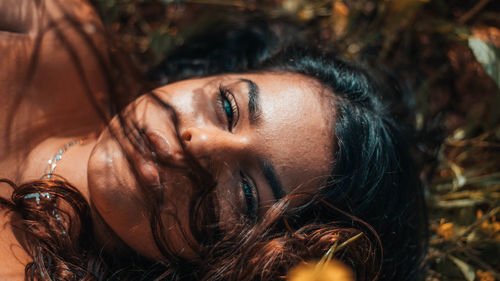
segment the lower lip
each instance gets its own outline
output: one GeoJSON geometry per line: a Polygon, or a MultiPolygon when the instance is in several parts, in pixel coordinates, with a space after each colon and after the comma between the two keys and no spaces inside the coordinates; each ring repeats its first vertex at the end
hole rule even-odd
{"type": "Polygon", "coordinates": [[[143,159],[139,160],[136,166],[137,168],[137,172],[139,173],[141,182],[139,183],[143,184],[159,186],[160,185],[160,181],[159,172],[157,165],[150,159],[141,158],[143,159]]]}

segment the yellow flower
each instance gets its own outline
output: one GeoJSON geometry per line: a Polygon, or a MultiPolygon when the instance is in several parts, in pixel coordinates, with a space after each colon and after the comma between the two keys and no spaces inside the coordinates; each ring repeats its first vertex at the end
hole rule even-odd
{"type": "Polygon", "coordinates": [[[341,262],[336,260],[332,260],[327,264],[323,268],[320,273],[316,272],[317,263],[303,263],[295,267],[289,272],[288,281],[354,281],[354,275],[352,269],[347,266],[341,262]]]}
{"type": "Polygon", "coordinates": [[[289,271],[287,280],[290,281],[355,281],[352,269],[340,261],[332,259],[334,253],[340,250],[361,237],[364,233],[359,233],[339,245],[337,242],[327,251],[320,261],[311,263],[302,263],[293,268],[289,271]]]}
{"type": "MultiPolygon", "coordinates": [[[[483,232],[489,236],[494,237],[492,238],[496,241],[500,241],[500,222],[496,221],[496,216],[494,216],[482,222],[479,227],[483,232]]],[[[481,210],[477,210],[477,218],[480,219],[482,218],[484,214],[481,210]]]]}
{"type": "Polygon", "coordinates": [[[446,240],[452,239],[454,231],[454,226],[452,222],[445,223],[443,218],[442,220],[441,218],[440,224],[436,231],[436,233],[437,235],[442,237],[446,240]]]}
{"type": "Polygon", "coordinates": [[[495,281],[495,279],[493,275],[490,272],[486,271],[478,270],[477,269],[476,274],[478,278],[478,281],[495,281]]]}

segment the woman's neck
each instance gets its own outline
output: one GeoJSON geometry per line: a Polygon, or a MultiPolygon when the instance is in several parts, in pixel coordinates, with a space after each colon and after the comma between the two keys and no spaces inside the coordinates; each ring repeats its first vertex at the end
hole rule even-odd
{"type": "MultiPolygon", "coordinates": [[[[57,122],[52,122],[52,126],[43,128],[39,126],[33,121],[31,126],[16,126],[6,131],[16,132],[11,134],[3,135],[0,131],[0,163],[0,178],[5,178],[13,181],[19,184],[25,179],[24,175],[29,175],[26,172],[28,162],[39,161],[47,161],[58,150],[57,146],[66,139],[79,139],[85,136],[93,134],[103,128],[103,124],[69,125],[60,120],[57,122]]],[[[39,174],[38,178],[42,177],[39,174]]]]}
{"type": "Polygon", "coordinates": [[[66,137],[57,137],[49,138],[37,145],[26,157],[24,163],[20,168],[20,172],[16,182],[20,183],[34,180],[38,180],[48,173],[52,173],[51,177],[61,177],[77,188],[88,201],[89,197],[88,193],[87,172],[87,166],[88,160],[93,149],[97,138],[96,133],[87,135],[66,137]],[[52,160],[50,164],[48,160],[52,160]]]}
{"type": "MultiPolygon", "coordinates": [[[[20,176],[15,180],[17,184],[25,183],[34,180],[47,179],[47,174],[51,169],[52,163],[48,163],[48,161],[58,155],[59,156],[53,168],[51,178],[55,178],[60,177],[76,188],[83,196],[91,208],[91,215],[94,227],[94,234],[96,239],[104,251],[115,254],[120,253],[131,258],[136,258],[136,254],[118,237],[104,221],[96,211],[91,202],[89,196],[87,175],[88,165],[88,161],[97,141],[98,133],[92,133],[86,135],[66,137],[55,137],[49,138],[39,144],[29,153],[25,159],[20,176]],[[61,148],[66,148],[61,152],[61,148]],[[67,145],[73,142],[75,144],[67,145]]],[[[4,199],[9,197],[3,195],[4,199]]]]}

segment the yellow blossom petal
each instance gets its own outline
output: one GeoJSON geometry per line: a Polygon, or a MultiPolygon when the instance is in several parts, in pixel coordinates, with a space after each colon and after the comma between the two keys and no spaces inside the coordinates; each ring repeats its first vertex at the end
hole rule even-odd
{"type": "Polygon", "coordinates": [[[352,269],[347,266],[341,262],[337,260],[330,260],[327,264],[323,265],[321,272],[317,273],[315,270],[317,263],[303,263],[291,269],[287,280],[290,281],[354,281],[354,275],[352,269]]]}

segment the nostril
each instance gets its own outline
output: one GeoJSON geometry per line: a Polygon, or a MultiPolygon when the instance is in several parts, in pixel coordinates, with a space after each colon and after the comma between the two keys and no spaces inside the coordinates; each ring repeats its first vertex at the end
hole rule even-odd
{"type": "Polygon", "coordinates": [[[186,132],[182,133],[182,137],[181,135],[182,140],[187,141],[191,141],[192,135],[189,131],[184,131],[186,132]]]}

